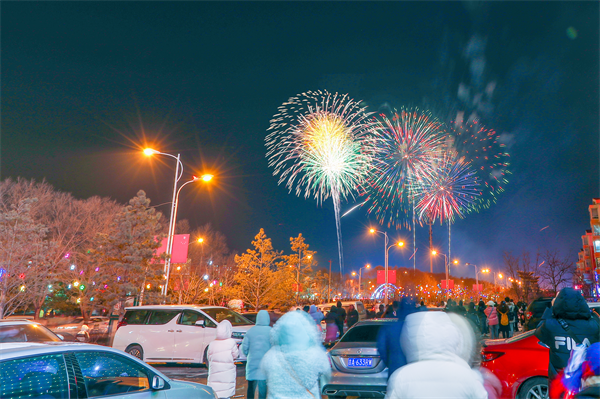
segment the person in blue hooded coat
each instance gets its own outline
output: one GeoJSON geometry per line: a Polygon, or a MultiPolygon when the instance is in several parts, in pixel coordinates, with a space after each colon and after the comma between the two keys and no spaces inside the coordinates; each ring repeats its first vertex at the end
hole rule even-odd
{"type": "Polygon", "coordinates": [[[377,348],[380,355],[381,359],[388,368],[388,380],[392,373],[397,369],[405,365],[407,361],[400,345],[400,337],[406,316],[418,311],[414,300],[407,298],[402,298],[399,304],[396,313],[397,321],[385,323],[380,329],[377,339],[377,348]]]}
{"type": "Polygon", "coordinates": [[[242,342],[242,352],[247,356],[246,371],[246,379],[248,383],[247,396],[248,399],[253,399],[257,386],[259,393],[259,399],[266,399],[266,377],[260,368],[261,361],[271,346],[270,341],[270,334],[271,330],[270,323],[270,314],[265,310],[260,310],[257,315],[255,326],[246,333],[242,342]]]}
{"type": "Polygon", "coordinates": [[[320,341],[320,335],[313,319],[304,312],[288,312],[279,319],[271,331],[271,347],[264,357],[261,363],[261,368],[266,376],[267,386],[267,399],[310,399],[321,398],[320,386],[319,382],[321,376],[329,376],[331,369],[327,353],[320,341]]]}

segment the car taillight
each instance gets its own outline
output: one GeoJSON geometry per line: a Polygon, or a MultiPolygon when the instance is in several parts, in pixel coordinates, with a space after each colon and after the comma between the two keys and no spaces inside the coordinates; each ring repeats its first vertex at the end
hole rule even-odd
{"type": "Polygon", "coordinates": [[[482,360],[483,362],[487,362],[492,361],[504,355],[504,352],[503,352],[483,351],[481,355],[482,355],[482,360]]]}
{"type": "Polygon", "coordinates": [[[118,330],[121,326],[125,326],[127,325],[127,321],[125,320],[121,320],[123,321],[118,322],[116,329],[118,330]]]}
{"type": "Polygon", "coordinates": [[[529,320],[533,315],[531,311],[527,311],[526,314],[527,319],[529,320]]]}

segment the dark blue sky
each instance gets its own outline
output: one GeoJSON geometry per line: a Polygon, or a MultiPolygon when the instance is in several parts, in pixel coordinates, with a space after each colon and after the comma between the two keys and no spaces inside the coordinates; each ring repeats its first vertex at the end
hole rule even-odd
{"type": "MultiPolygon", "coordinates": [[[[425,106],[444,118],[458,111],[477,112],[485,124],[509,138],[512,174],[509,185],[493,207],[458,221],[452,227],[452,255],[465,262],[502,269],[502,251],[522,252],[555,247],[576,257],[584,230],[589,228],[587,205],[599,195],[598,122],[599,53],[598,2],[327,2],[3,2],[1,10],[2,145],[1,177],[46,178],[51,184],[78,197],[107,196],[124,203],[143,188],[156,205],[170,201],[173,171],[170,159],[149,161],[133,151],[146,139],[162,151],[182,155],[187,168],[184,178],[207,167],[215,171],[217,184],[211,189],[184,189],[178,214],[194,226],[210,222],[227,236],[229,247],[243,252],[261,226],[279,249],[289,251],[289,237],[302,233],[324,267],[331,258],[337,266],[336,232],[331,201],[319,208],[313,199],[298,198],[279,185],[265,159],[264,136],[278,105],[302,91],[322,89],[343,92],[366,103],[373,112],[385,106],[425,106]],[[475,98],[493,88],[485,102],[475,98]],[[573,26],[576,36],[566,33],[573,26]]],[[[383,239],[368,236],[367,229],[375,223],[359,210],[342,219],[346,271],[383,262],[383,239]]],[[[417,268],[428,270],[428,229],[417,228],[417,268]]],[[[412,242],[405,252],[390,250],[390,265],[409,265],[412,242]]],[[[434,244],[447,250],[447,227],[434,227],[434,244]]],[[[388,230],[391,236],[411,241],[412,232],[388,230]]],[[[463,267],[456,274],[473,275],[473,271],[463,267]]]]}

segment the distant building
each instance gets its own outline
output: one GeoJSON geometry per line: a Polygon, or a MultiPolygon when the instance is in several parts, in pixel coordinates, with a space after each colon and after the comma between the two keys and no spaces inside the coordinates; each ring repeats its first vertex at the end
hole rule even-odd
{"type": "Polygon", "coordinates": [[[600,271],[600,221],[599,217],[600,211],[600,198],[593,198],[593,204],[589,206],[590,222],[591,229],[586,231],[585,235],[582,236],[582,248],[578,255],[577,270],[574,277],[574,284],[575,288],[582,290],[584,296],[600,297],[600,283],[599,279],[600,271]]]}

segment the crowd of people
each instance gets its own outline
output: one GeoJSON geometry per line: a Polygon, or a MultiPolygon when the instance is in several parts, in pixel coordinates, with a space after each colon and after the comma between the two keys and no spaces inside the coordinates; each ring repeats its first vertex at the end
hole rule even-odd
{"type": "MultiPolygon", "coordinates": [[[[507,297],[503,300],[463,304],[450,299],[445,303],[438,304],[446,311],[430,311],[424,303],[417,304],[410,297],[394,301],[387,307],[378,304],[367,311],[367,317],[396,318],[395,322],[384,324],[377,337],[377,350],[389,373],[386,399],[415,398],[498,398],[502,389],[500,381],[490,372],[480,366],[481,338],[487,336],[494,338],[512,336],[523,323],[525,306],[507,297]]],[[[271,328],[269,312],[262,310],[258,312],[256,324],[246,334],[239,349],[231,336],[231,324],[226,319],[217,326],[217,338],[208,347],[209,370],[208,385],[212,387],[219,398],[230,398],[235,394],[236,378],[235,360],[240,350],[247,356],[246,377],[248,384],[247,398],[274,399],[315,399],[321,397],[320,386],[331,372],[331,364],[325,346],[335,340],[359,320],[359,312],[352,306],[345,307],[339,301],[323,313],[315,304],[296,308],[284,314],[271,328]],[[324,343],[321,334],[321,321],[326,325],[324,343]]],[[[538,338],[550,348],[549,368],[550,398],[600,398],[599,358],[600,324],[579,292],[569,288],[560,291],[552,305],[545,313],[535,333],[538,338]]]]}

